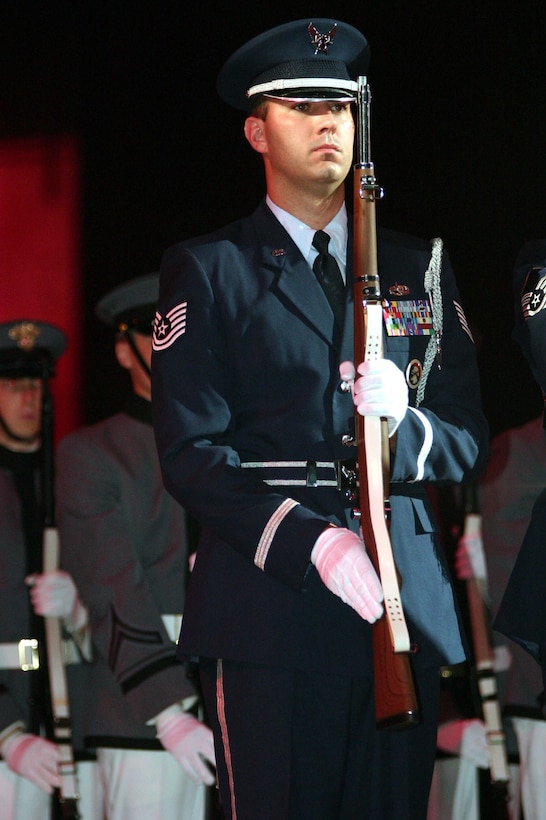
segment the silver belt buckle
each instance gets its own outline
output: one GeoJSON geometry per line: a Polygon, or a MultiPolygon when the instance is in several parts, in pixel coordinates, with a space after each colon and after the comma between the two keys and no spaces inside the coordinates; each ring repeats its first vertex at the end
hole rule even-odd
{"type": "Polygon", "coordinates": [[[21,639],[18,643],[19,661],[19,665],[22,671],[33,671],[39,669],[39,664],[38,643],[37,639],[21,639]]]}
{"type": "Polygon", "coordinates": [[[345,459],[335,461],[337,483],[338,481],[338,489],[343,490],[349,488],[354,488],[358,486],[358,468],[356,460],[352,459],[345,459]]]}
{"type": "Polygon", "coordinates": [[[357,499],[357,492],[359,483],[358,478],[358,466],[356,460],[351,459],[337,460],[335,464],[336,468],[337,488],[346,499],[352,502],[357,499]]]}
{"type": "Polygon", "coordinates": [[[306,463],[306,486],[312,488],[318,486],[317,481],[317,466],[316,461],[312,460],[308,460],[306,463]]]}

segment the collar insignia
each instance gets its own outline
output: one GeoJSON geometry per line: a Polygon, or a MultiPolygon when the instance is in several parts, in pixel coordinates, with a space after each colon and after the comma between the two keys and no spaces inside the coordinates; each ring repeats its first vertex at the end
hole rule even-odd
{"type": "Polygon", "coordinates": [[[308,31],[311,38],[311,43],[315,48],[315,56],[319,53],[328,54],[328,48],[333,42],[337,28],[337,24],[333,25],[327,34],[321,34],[315,27],[311,21],[308,27],[308,31]]]}
{"type": "Polygon", "coordinates": [[[25,351],[29,351],[33,349],[40,334],[40,330],[33,322],[22,322],[15,325],[9,330],[8,335],[17,345],[21,349],[25,351]]]}

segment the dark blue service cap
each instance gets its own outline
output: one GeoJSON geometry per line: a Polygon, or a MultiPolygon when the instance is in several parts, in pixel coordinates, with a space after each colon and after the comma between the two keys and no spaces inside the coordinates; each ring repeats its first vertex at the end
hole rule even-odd
{"type": "Polygon", "coordinates": [[[100,320],[120,332],[135,331],[145,335],[151,335],[152,333],[159,291],[159,273],[155,272],[137,277],[122,284],[105,294],[95,307],[95,314],[100,320]]]}
{"type": "Polygon", "coordinates": [[[226,61],[217,78],[217,90],[223,101],[236,108],[249,111],[258,95],[295,100],[315,100],[334,99],[350,101],[356,97],[357,85],[355,78],[366,73],[370,59],[369,45],[363,34],[351,25],[326,18],[307,18],[278,26],[254,38],[241,47],[226,61]]]}
{"type": "Polygon", "coordinates": [[[66,347],[66,338],[64,333],[57,327],[48,323],[31,319],[18,319],[0,324],[0,376],[14,378],[35,377],[45,375],[53,375],[55,363],[63,353],[66,347]]]}

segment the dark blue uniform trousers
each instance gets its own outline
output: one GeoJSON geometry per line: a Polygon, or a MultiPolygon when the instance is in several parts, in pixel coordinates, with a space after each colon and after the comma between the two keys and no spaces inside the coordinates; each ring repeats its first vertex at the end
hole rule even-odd
{"type": "Polygon", "coordinates": [[[433,668],[413,673],[423,721],[418,726],[400,730],[377,730],[375,725],[373,680],[371,676],[352,677],[334,672],[307,673],[229,661],[201,660],[200,675],[204,699],[215,738],[220,794],[226,820],[424,820],[435,757],[439,698],[439,669],[433,668]]]}

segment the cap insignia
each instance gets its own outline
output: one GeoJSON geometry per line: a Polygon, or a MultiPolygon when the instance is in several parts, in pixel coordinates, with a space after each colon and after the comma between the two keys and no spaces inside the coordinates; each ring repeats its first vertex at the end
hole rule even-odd
{"type": "Polygon", "coordinates": [[[311,21],[308,27],[308,31],[311,38],[311,43],[315,48],[315,56],[319,53],[328,54],[328,48],[333,42],[337,28],[337,24],[333,25],[327,34],[321,34],[315,27],[311,21]]]}
{"type": "Polygon", "coordinates": [[[32,322],[21,322],[10,329],[8,333],[9,337],[16,343],[19,348],[25,351],[29,351],[33,349],[41,332],[39,328],[32,322]]]}

